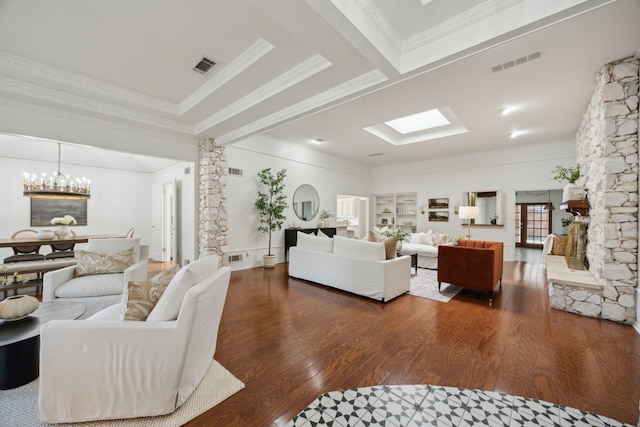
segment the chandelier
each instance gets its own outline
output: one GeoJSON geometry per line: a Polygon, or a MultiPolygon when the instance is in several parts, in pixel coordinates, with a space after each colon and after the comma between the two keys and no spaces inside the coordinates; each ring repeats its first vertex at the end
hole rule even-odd
{"type": "Polygon", "coordinates": [[[25,197],[62,198],[86,199],[90,198],[90,181],[85,178],[79,178],[73,179],[68,175],[64,175],[61,171],[60,163],[61,149],[61,144],[58,142],[58,169],[50,177],[44,172],[40,177],[26,173],[24,175],[24,180],[23,184],[25,197]]]}

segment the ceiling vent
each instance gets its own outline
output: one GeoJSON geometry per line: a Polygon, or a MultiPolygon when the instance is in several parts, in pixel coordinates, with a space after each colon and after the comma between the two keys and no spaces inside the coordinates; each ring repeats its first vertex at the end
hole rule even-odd
{"type": "Polygon", "coordinates": [[[492,67],[491,70],[494,73],[521,65],[539,58],[541,57],[541,52],[540,51],[512,60],[496,66],[492,67]]]}
{"type": "Polygon", "coordinates": [[[367,156],[372,157],[381,156],[384,154],[382,153],[372,153],[374,154],[370,154],[367,156]]]}
{"type": "Polygon", "coordinates": [[[206,73],[217,64],[213,61],[205,57],[203,57],[200,61],[193,69],[193,71],[195,71],[201,74],[205,74],[206,73]]]}

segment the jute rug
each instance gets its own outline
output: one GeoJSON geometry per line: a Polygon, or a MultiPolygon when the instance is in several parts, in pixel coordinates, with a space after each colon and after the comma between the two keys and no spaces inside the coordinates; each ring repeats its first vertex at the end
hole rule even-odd
{"type": "Polygon", "coordinates": [[[84,427],[178,427],[211,408],[245,387],[245,385],[222,366],[217,361],[213,360],[203,380],[183,405],[171,414],[161,416],[119,420],[100,421],[66,424],[49,424],[41,422],[39,418],[38,401],[38,380],[17,388],[9,390],[0,390],[0,424],[4,426],[19,427],[42,427],[61,426],[84,427]]]}
{"type": "Polygon", "coordinates": [[[451,300],[454,296],[462,290],[461,286],[442,283],[441,292],[438,292],[437,270],[418,268],[418,275],[411,275],[409,294],[446,303],[451,300]]]}

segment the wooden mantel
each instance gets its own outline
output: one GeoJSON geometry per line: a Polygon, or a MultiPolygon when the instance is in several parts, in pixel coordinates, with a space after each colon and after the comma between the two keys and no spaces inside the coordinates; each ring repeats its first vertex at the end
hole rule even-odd
{"type": "Polygon", "coordinates": [[[571,200],[564,202],[560,205],[560,209],[565,210],[575,216],[588,216],[589,207],[589,203],[587,199],[583,200],[571,200]]]}

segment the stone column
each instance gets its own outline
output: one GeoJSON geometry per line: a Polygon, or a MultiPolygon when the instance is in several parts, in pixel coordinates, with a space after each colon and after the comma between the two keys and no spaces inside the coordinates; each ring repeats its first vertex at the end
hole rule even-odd
{"type": "Polygon", "coordinates": [[[576,154],[577,162],[581,167],[581,180],[587,190],[590,205],[587,254],[591,272],[598,281],[604,284],[602,296],[600,317],[629,324],[635,321],[635,289],[638,284],[637,258],[638,240],[638,124],[639,58],[632,57],[608,64],[597,74],[596,88],[577,134],[576,154]]]}
{"type": "Polygon", "coordinates": [[[227,264],[226,254],[228,250],[227,192],[228,167],[224,147],[216,145],[214,139],[199,140],[199,194],[198,219],[199,257],[215,254],[220,255],[223,266],[227,264]]]}

